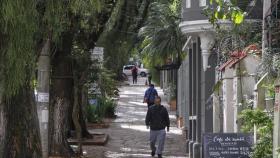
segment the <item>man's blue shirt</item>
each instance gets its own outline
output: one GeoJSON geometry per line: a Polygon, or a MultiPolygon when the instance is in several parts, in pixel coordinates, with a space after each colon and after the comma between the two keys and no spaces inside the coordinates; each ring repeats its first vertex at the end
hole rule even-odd
{"type": "Polygon", "coordinates": [[[145,93],[145,96],[143,97],[147,98],[148,102],[154,102],[156,96],[158,96],[157,90],[155,88],[151,87],[147,89],[145,93]]]}

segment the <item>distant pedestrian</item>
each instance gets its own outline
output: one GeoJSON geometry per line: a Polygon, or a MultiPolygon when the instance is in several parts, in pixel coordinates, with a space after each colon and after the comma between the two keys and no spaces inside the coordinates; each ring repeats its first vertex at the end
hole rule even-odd
{"type": "Polygon", "coordinates": [[[148,73],[148,83],[149,85],[153,83],[151,83],[152,79],[152,74],[148,73]]]}
{"type": "Polygon", "coordinates": [[[138,70],[136,66],[134,66],[131,71],[132,71],[133,84],[137,84],[137,82],[138,70]]]}
{"type": "Polygon", "coordinates": [[[153,84],[150,84],[148,89],[145,91],[144,100],[143,102],[148,104],[146,105],[149,107],[154,104],[154,101],[155,99],[158,95],[157,90],[155,89],[153,84]]]}
{"type": "Polygon", "coordinates": [[[162,153],[164,149],[165,140],[166,134],[165,128],[167,128],[167,132],[169,132],[170,123],[169,116],[169,115],[166,108],[162,105],[161,104],[161,99],[160,97],[156,97],[155,101],[155,105],[149,107],[146,117],[145,121],[147,128],[150,128],[150,145],[152,152],[151,151],[151,156],[155,156],[155,154],[158,154],[158,158],[162,158],[162,153]],[[156,144],[158,141],[158,146],[156,149],[156,144]]]}

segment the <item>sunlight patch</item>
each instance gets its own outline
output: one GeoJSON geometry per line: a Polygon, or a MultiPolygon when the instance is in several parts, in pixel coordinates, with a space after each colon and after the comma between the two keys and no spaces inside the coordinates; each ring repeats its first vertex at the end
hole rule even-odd
{"type": "Polygon", "coordinates": [[[147,106],[147,103],[142,103],[141,101],[137,102],[131,101],[128,103],[141,106],[147,106]]]}
{"type": "Polygon", "coordinates": [[[145,125],[135,125],[123,124],[122,123],[121,128],[128,129],[133,129],[133,130],[145,132],[149,132],[149,128],[148,130],[145,125]]]}
{"type": "MultiPolygon", "coordinates": [[[[126,147],[122,148],[121,147],[121,151],[126,152],[133,152],[140,153],[138,152],[145,153],[149,153],[149,149],[143,149],[129,148],[124,148],[126,147]]],[[[147,147],[148,147],[148,146],[147,145],[147,147]]]]}
{"type": "Polygon", "coordinates": [[[108,151],[108,152],[105,153],[105,156],[109,158],[113,158],[128,157],[134,157],[145,158],[150,157],[150,154],[142,154],[138,153],[140,154],[136,153],[135,154],[129,153],[121,153],[108,151]]]}
{"type": "Polygon", "coordinates": [[[142,95],[144,94],[140,92],[136,92],[130,91],[128,90],[129,91],[125,90],[127,91],[123,91],[121,94],[134,95],[142,95]]]}

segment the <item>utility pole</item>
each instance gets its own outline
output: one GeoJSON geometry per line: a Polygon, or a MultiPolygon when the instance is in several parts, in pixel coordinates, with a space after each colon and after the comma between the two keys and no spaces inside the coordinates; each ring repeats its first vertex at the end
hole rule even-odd
{"type": "Polygon", "coordinates": [[[37,111],[39,119],[40,131],[40,135],[42,147],[42,150],[43,158],[48,158],[49,149],[48,148],[48,136],[49,108],[49,95],[50,75],[50,41],[51,40],[47,39],[41,52],[38,63],[38,81],[37,92],[38,90],[37,99],[37,111]]]}
{"type": "Polygon", "coordinates": [[[266,19],[268,14],[269,15],[271,11],[269,11],[271,7],[271,0],[264,0],[263,3],[263,21],[262,25],[263,23],[262,30],[263,30],[262,33],[262,52],[265,52],[265,48],[269,47],[268,46],[268,38],[267,34],[268,32],[266,24],[266,19]]]}

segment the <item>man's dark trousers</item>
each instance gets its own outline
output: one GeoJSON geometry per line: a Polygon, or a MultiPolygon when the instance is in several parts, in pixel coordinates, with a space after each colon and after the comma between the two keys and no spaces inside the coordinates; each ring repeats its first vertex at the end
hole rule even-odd
{"type": "Polygon", "coordinates": [[[137,76],[133,76],[133,84],[137,84],[137,76]]]}

